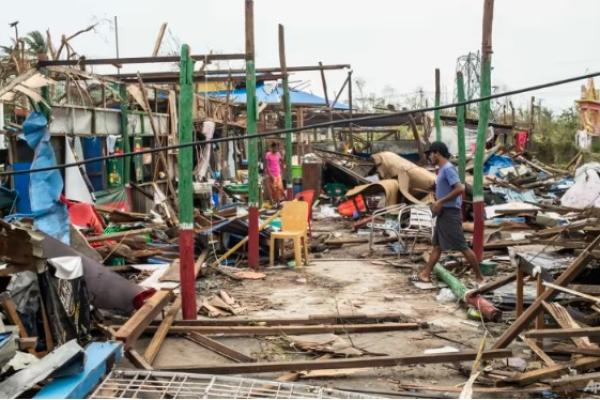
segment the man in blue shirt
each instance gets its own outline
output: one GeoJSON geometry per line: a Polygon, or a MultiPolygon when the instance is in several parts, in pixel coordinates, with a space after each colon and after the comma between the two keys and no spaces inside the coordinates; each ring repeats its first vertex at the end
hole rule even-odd
{"type": "Polygon", "coordinates": [[[430,159],[439,168],[436,180],[435,189],[436,200],[431,207],[432,211],[437,217],[432,239],[433,249],[426,265],[419,273],[417,279],[428,283],[434,265],[439,261],[442,251],[461,251],[473,269],[476,281],[480,283],[484,281],[480,271],[479,264],[475,254],[467,245],[464,235],[462,224],[462,194],[465,189],[459,178],[456,167],[449,160],[450,154],[446,145],[442,142],[433,142],[430,147],[430,159]]]}

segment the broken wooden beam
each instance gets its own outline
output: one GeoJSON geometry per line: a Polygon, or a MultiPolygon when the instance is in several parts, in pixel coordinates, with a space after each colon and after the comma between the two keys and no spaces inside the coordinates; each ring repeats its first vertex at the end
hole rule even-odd
{"type": "MultiPolygon", "coordinates": [[[[492,348],[497,349],[505,347],[513,341],[529,324],[536,317],[538,313],[542,311],[544,301],[551,300],[556,294],[556,289],[548,288],[529,306],[497,340],[494,344],[492,348]]],[[[565,286],[575,279],[592,258],[591,253],[600,242],[600,234],[590,244],[570,265],[555,281],[555,284],[565,286]]]]}
{"type": "Polygon", "coordinates": [[[584,337],[590,336],[594,337],[600,336],[600,327],[587,327],[585,328],[566,328],[544,329],[535,329],[525,332],[524,335],[529,338],[546,338],[550,337],[561,338],[584,337]]]}
{"type": "Polygon", "coordinates": [[[479,288],[469,292],[469,295],[485,294],[501,287],[517,279],[517,273],[515,272],[491,282],[487,283],[479,288]]]}
{"type": "Polygon", "coordinates": [[[144,357],[149,364],[153,364],[169,331],[169,330],[181,307],[181,295],[178,295],[177,297],[170,307],[147,347],[144,353],[144,357]]]}
{"type": "Polygon", "coordinates": [[[548,366],[549,367],[555,366],[557,364],[549,355],[544,352],[542,348],[539,347],[535,341],[529,338],[525,337],[521,338],[525,344],[548,366]]]}
{"type": "Polygon", "coordinates": [[[594,357],[584,357],[568,363],[555,365],[555,366],[543,368],[519,374],[513,378],[508,378],[500,383],[505,384],[516,384],[522,386],[528,385],[544,379],[553,378],[561,375],[572,369],[575,370],[583,370],[597,368],[600,366],[600,358],[594,357]]]}
{"type": "Polygon", "coordinates": [[[269,326],[292,325],[305,325],[344,324],[348,323],[357,324],[367,324],[389,322],[399,322],[407,320],[406,315],[401,313],[381,313],[379,314],[324,314],[310,315],[306,318],[288,318],[280,319],[276,318],[254,319],[209,319],[187,320],[175,320],[173,326],[269,326]]]}
{"type": "Polygon", "coordinates": [[[238,351],[227,346],[222,343],[203,335],[198,333],[193,332],[186,335],[187,339],[203,347],[229,359],[238,362],[247,362],[249,363],[258,361],[254,358],[246,355],[238,351]]]}
{"type": "MultiPolygon", "coordinates": [[[[391,367],[406,365],[448,363],[474,360],[478,356],[478,352],[458,352],[454,353],[431,354],[414,356],[396,356],[364,357],[341,359],[286,361],[230,364],[179,366],[163,366],[160,370],[217,374],[241,374],[275,372],[333,369],[362,368],[391,367]]],[[[494,350],[481,352],[481,359],[485,360],[510,357],[513,353],[509,350],[494,350]]]]}
{"type": "Polygon", "coordinates": [[[118,329],[115,335],[115,338],[124,342],[126,349],[130,349],[136,341],[148,326],[153,319],[157,316],[168,303],[172,295],[171,291],[167,290],[160,290],[147,300],[140,309],[139,308],[128,321],[118,329]]]}
{"type": "MultiPolygon", "coordinates": [[[[270,326],[172,326],[168,332],[172,334],[185,334],[193,332],[204,334],[256,335],[261,336],[303,334],[332,333],[362,333],[391,331],[414,330],[421,328],[424,325],[417,323],[385,323],[383,324],[347,324],[325,325],[312,325],[306,326],[292,325],[270,326]]],[[[148,326],[145,332],[153,332],[157,330],[157,326],[148,326]]]]}
{"type": "Polygon", "coordinates": [[[125,355],[128,359],[136,368],[146,370],[151,370],[155,369],[148,363],[146,359],[134,349],[130,349],[125,351],[125,355]]]}

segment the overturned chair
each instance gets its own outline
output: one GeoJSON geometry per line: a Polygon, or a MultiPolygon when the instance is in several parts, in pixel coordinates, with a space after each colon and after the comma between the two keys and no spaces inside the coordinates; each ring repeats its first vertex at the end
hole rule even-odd
{"type": "Polygon", "coordinates": [[[369,224],[370,228],[369,250],[372,251],[373,239],[374,230],[379,230],[388,231],[394,233],[398,239],[398,241],[403,248],[407,249],[407,241],[412,239],[412,244],[410,248],[410,254],[414,251],[417,241],[422,240],[430,242],[433,235],[433,215],[428,205],[409,205],[399,204],[376,211],[373,215],[373,221],[369,224]],[[375,218],[388,214],[395,214],[398,213],[397,224],[375,224],[375,218]]]}

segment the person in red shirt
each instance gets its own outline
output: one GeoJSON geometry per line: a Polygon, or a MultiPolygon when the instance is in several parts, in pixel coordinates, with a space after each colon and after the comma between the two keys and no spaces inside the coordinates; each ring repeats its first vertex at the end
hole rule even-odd
{"type": "Polygon", "coordinates": [[[265,154],[265,166],[266,164],[265,172],[267,177],[271,202],[279,207],[279,202],[283,199],[285,194],[283,186],[282,177],[283,162],[281,153],[279,151],[279,145],[276,141],[271,144],[271,150],[265,154]]]}

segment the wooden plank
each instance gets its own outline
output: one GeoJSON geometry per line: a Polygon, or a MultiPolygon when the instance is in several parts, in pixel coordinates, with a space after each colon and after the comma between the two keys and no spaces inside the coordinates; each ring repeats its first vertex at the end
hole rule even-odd
{"type": "Polygon", "coordinates": [[[563,374],[571,369],[579,370],[592,369],[600,366],[600,358],[594,357],[584,357],[568,363],[555,365],[555,366],[538,369],[520,374],[513,378],[508,378],[502,383],[507,383],[521,385],[525,386],[539,381],[543,379],[552,378],[563,374]]]}
{"type": "Polygon", "coordinates": [[[552,348],[549,352],[552,353],[583,354],[581,355],[595,356],[600,357],[600,349],[588,348],[578,348],[578,347],[561,344],[558,344],[552,348]]]}
{"type": "Polygon", "coordinates": [[[128,359],[135,367],[139,369],[150,370],[154,370],[154,368],[147,362],[145,358],[134,349],[130,349],[126,351],[125,350],[125,354],[128,359]]]}
{"type": "Polygon", "coordinates": [[[491,282],[484,285],[479,288],[469,292],[469,295],[485,294],[501,287],[517,279],[517,273],[515,272],[491,282]]]}
{"type": "MultiPolygon", "coordinates": [[[[254,319],[210,319],[188,320],[176,320],[173,325],[178,326],[257,326],[304,325],[337,324],[353,323],[354,324],[392,322],[398,322],[407,320],[406,315],[401,313],[382,313],[380,314],[325,314],[309,315],[308,318],[286,318],[280,319],[276,318],[254,319]]],[[[426,323],[421,323],[424,328],[426,323]]]]}
{"type": "MultiPolygon", "coordinates": [[[[563,329],[568,328],[580,328],[580,326],[570,315],[564,307],[557,303],[552,303],[542,302],[543,306],[552,316],[563,329]]],[[[598,348],[598,346],[590,341],[588,337],[571,337],[571,339],[575,344],[578,348],[598,348]]]]}
{"type": "Polygon", "coordinates": [[[522,338],[522,339],[525,344],[545,363],[548,367],[556,366],[556,362],[550,357],[539,347],[535,341],[529,338],[526,337],[522,338]]]}
{"type": "Polygon", "coordinates": [[[171,305],[165,316],[147,347],[144,353],[144,357],[149,364],[153,364],[161,348],[162,344],[168,333],[171,326],[181,307],[181,295],[178,295],[174,302],[171,305]]]}
{"type": "Polygon", "coordinates": [[[590,394],[598,394],[600,378],[600,372],[593,372],[589,373],[586,373],[573,376],[568,376],[552,380],[549,382],[553,390],[562,392],[566,392],[584,389],[590,394]]]}
{"type": "Polygon", "coordinates": [[[118,329],[115,335],[115,338],[124,342],[126,350],[127,349],[131,348],[136,341],[150,323],[167,304],[171,297],[171,291],[167,290],[160,290],[147,300],[141,308],[123,325],[118,329]]]}
{"type": "Polygon", "coordinates": [[[141,228],[143,229],[138,229],[119,232],[108,234],[89,237],[87,239],[89,243],[94,242],[108,240],[114,240],[129,236],[140,235],[150,233],[155,229],[153,228],[141,228]]]}
{"type": "MultiPolygon", "coordinates": [[[[240,374],[308,370],[360,368],[393,367],[403,365],[446,363],[474,360],[477,356],[478,352],[458,352],[454,353],[433,354],[414,356],[399,356],[365,357],[342,359],[319,360],[282,361],[270,362],[248,363],[187,366],[171,366],[161,367],[162,370],[217,374],[240,374]]],[[[481,358],[485,360],[510,357],[513,353],[509,350],[494,350],[481,353],[481,358]]]]}
{"type": "MultiPolygon", "coordinates": [[[[503,348],[508,345],[523,331],[542,309],[542,303],[552,299],[556,294],[556,289],[548,288],[540,297],[536,299],[532,305],[521,315],[516,319],[513,323],[497,340],[492,347],[495,349],[503,348]]],[[[570,265],[554,282],[558,285],[565,286],[578,276],[581,271],[588,263],[591,259],[591,253],[600,242],[600,234],[590,244],[570,265]]]]}
{"type": "Polygon", "coordinates": [[[529,338],[547,338],[551,337],[560,338],[587,337],[591,336],[594,337],[600,336],[600,327],[589,327],[587,328],[567,328],[545,329],[535,329],[525,332],[524,335],[529,338]]]}
{"type": "MultiPolygon", "coordinates": [[[[5,292],[0,293],[0,304],[4,310],[8,319],[13,325],[17,326],[18,331],[20,338],[29,338],[30,336],[27,331],[19,315],[15,304],[9,292],[5,291],[5,292]]],[[[37,355],[36,350],[31,348],[27,350],[30,354],[37,355]]]]}
{"type": "MultiPolygon", "coordinates": [[[[326,325],[299,326],[295,325],[269,326],[172,326],[168,333],[175,334],[184,334],[193,332],[205,334],[255,335],[260,336],[302,334],[333,333],[361,333],[411,330],[419,329],[421,325],[417,323],[387,323],[383,324],[348,324],[326,325]]],[[[148,326],[145,332],[153,332],[157,330],[157,326],[148,326]]]]}
{"type": "Polygon", "coordinates": [[[203,335],[198,333],[193,332],[186,335],[187,339],[203,347],[227,358],[237,362],[248,362],[248,363],[257,361],[255,358],[248,356],[229,347],[215,340],[203,335]]]}
{"type": "Polygon", "coordinates": [[[600,302],[600,298],[579,292],[573,289],[567,288],[551,283],[547,282],[543,282],[543,285],[546,287],[552,288],[556,290],[576,296],[593,302],[595,303],[599,303],[600,302]]]}

